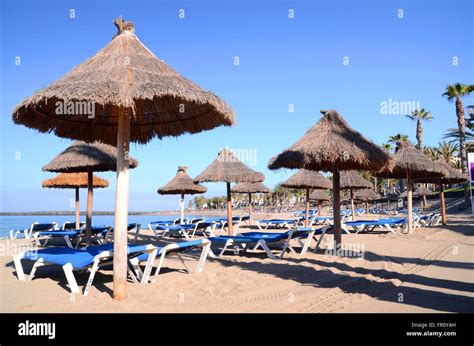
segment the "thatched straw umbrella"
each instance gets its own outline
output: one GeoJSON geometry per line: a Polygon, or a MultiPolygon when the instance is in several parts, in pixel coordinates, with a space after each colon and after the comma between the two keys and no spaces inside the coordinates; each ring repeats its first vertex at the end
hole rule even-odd
{"type": "MultiPolygon", "coordinates": [[[[43,180],[42,185],[43,188],[76,189],[75,190],[75,226],[77,230],[80,226],[79,213],[79,188],[88,188],[88,173],[62,173],[50,179],[43,180]]],[[[93,188],[105,188],[109,186],[109,182],[105,179],[103,179],[93,174],[93,179],[92,184],[93,188]]]]}
{"type": "Polygon", "coordinates": [[[427,207],[427,203],[426,196],[429,196],[434,195],[433,191],[425,187],[421,186],[414,191],[413,195],[422,197],[421,208],[422,210],[427,207]]]}
{"type": "Polygon", "coordinates": [[[379,170],[390,164],[390,155],[358,132],[352,129],[338,113],[335,109],[330,111],[322,110],[323,115],[316,125],[309,129],[302,138],[289,148],[271,160],[269,164],[269,169],[290,168],[304,168],[310,170],[321,170],[333,172],[333,198],[334,220],[334,238],[337,247],[341,245],[340,193],[340,170],[365,170],[370,171],[379,170]]]}
{"type": "Polygon", "coordinates": [[[252,220],[252,194],[257,193],[269,193],[272,191],[266,186],[260,182],[252,183],[244,182],[240,182],[242,183],[238,183],[231,188],[231,192],[236,193],[244,193],[248,194],[249,212],[249,222],[253,221],[252,220]]]}
{"type": "Polygon", "coordinates": [[[229,126],[234,123],[234,114],[231,108],[213,93],[205,91],[191,81],[183,77],[164,62],[158,59],[135,35],[133,23],[118,18],[114,22],[118,31],[109,43],[95,55],[76,67],[70,72],[49,86],[39,91],[25,100],[15,108],[13,115],[14,122],[45,132],[52,132],[61,137],[85,140],[89,142],[96,140],[115,145],[118,149],[114,241],[114,299],[119,300],[127,297],[127,238],[129,182],[128,155],[130,142],[145,143],[155,137],[176,136],[186,133],[196,133],[223,125],[229,126]]]}
{"type": "Polygon", "coordinates": [[[299,171],[292,176],[287,180],[280,185],[287,188],[300,189],[306,189],[305,214],[305,220],[304,224],[306,228],[308,224],[309,212],[309,201],[310,189],[328,189],[332,187],[331,181],[318,172],[304,169],[300,169],[299,171]]]}
{"type": "Polygon", "coordinates": [[[226,182],[227,192],[227,207],[228,229],[229,235],[232,235],[233,230],[232,223],[232,210],[231,187],[231,182],[237,182],[235,183],[246,182],[253,183],[258,182],[262,182],[265,178],[263,174],[255,171],[251,169],[238,160],[232,152],[226,148],[219,151],[217,158],[199,175],[193,180],[198,183],[203,182],[226,182]]]}
{"type": "Polygon", "coordinates": [[[384,169],[378,172],[374,173],[377,176],[388,178],[403,179],[407,178],[407,185],[408,189],[406,190],[408,214],[408,233],[411,233],[412,229],[412,201],[413,179],[428,177],[437,177],[439,178],[447,175],[447,171],[443,168],[428,158],[423,152],[407,142],[398,142],[396,151],[393,157],[393,167],[391,171],[384,169]]]}
{"type": "Polygon", "coordinates": [[[390,208],[391,203],[390,205],[391,200],[397,200],[398,202],[399,195],[395,193],[388,193],[388,194],[382,197],[382,210],[384,207],[384,202],[387,201],[387,207],[390,208]]]}
{"type": "Polygon", "coordinates": [[[364,189],[356,190],[353,196],[354,199],[363,201],[366,205],[366,211],[368,214],[368,201],[373,200],[380,199],[381,197],[380,195],[371,189],[368,188],[364,189]]]}
{"type": "Polygon", "coordinates": [[[352,221],[355,221],[354,195],[354,189],[370,189],[372,186],[372,184],[361,176],[354,170],[348,171],[342,171],[340,179],[340,189],[348,189],[349,191],[351,205],[352,215],[351,214],[352,221]]]}
{"type": "Polygon", "coordinates": [[[448,175],[438,179],[434,178],[428,178],[417,180],[417,182],[439,184],[441,208],[442,222],[443,225],[446,225],[446,209],[444,191],[444,184],[449,184],[462,183],[469,180],[468,176],[463,174],[452,167],[446,163],[441,161],[436,162],[448,171],[448,175]]]}
{"type": "Polygon", "coordinates": [[[316,201],[318,210],[318,216],[321,216],[321,202],[326,202],[330,201],[330,197],[328,193],[324,190],[318,189],[311,191],[309,198],[311,202],[311,200],[316,201]]]}
{"type": "MultiPolygon", "coordinates": [[[[89,144],[81,141],[75,141],[58,155],[49,163],[42,167],[43,171],[62,173],[87,173],[87,185],[88,191],[87,200],[86,223],[86,242],[90,245],[92,220],[93,188],[93,172],[106,171],[113,171],[116,169],[117,155],[117,149],[109,145],[97,142],[89,144]]],[[[134,159],[129,157],[129,166],[134,169],[139,163],[134,159]]]]}
{"type": "Polygon", "coordinates": [[[188,167],[184,166],[179,166],[176,176],[165,185],[157,190],[158,193],[164,195],[181,195],[180,204],[180,223],[182,224],[184,221],[184,195],[201,194],[206,192],[207,188],[199,184],[194,183],[193,179],[187,174],[188,167]]]}

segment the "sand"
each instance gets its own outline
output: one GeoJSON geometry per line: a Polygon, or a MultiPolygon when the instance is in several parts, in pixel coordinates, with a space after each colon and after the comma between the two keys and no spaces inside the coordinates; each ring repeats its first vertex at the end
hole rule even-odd
{"type": "MultiPolygon", "coordinates": [[[[474,312],[474,217],[465,215],[450,215],[448,225],[429,228],[416,228],[412,234],[390,233],[343,235],[343,243],[363,247],[363,258],[331,256],[323,251],[316,253],[310,251],[303,257],[288,253],[283,260],[271,260],[261,252],[242,255],[228,255],[218,259],[208,259],[204,272],[197,274],[187,274],[180,262],[172,258],[165,262],[165,268],[155,283],[142,285],[129,282],[129,299],[117,303],[111,298],[112,286],[112,271],[106,268],[96,275],[89,296],[70,294],[61,268],[57,266],[40,267],[33,281],[22,282],[17,280],[10,256],[0,256],[0,312],[310,312],[474,312]]],[[[15,247],[26,243],[26,240],[2,241],[3,246],[15,247]]],[[[88,273],[77,273],[77,279],[81,288],[86,284],[88,273]]],[[[149,233],[144,235],[147,242],[155,241],[149,233]]],[[[195,255],[188,255],[192,265],[196,264],[195,255]]]]}

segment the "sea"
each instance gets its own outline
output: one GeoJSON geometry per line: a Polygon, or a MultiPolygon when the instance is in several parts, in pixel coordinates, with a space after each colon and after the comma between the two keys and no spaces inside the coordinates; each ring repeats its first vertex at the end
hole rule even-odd
{"type": "MultiPolygon", "coordinates": [[[[34,222],[43,223],[49,223],[56,222],[60,228],[64,222],[74,222],[76,218],[72,215],[0,215],[0,239],[9,238],[9,234],[10,230],[20,230],[29,229],[34,222]]],[[[174,214],[162,215],[128,215],[128,223],[140,223],[142,228],[147,228],[149,223],[155,221],[160,221],[173,220],[179,217],[178,213],[174,214]]],[[[93,215],[92,220],[92,225],[97,226],[107,225],[114,226],[114,215],[93,215]]],[[[195,218],[199,218],[199,215],[192,215],[186,216],[184,217],[195,218]]],[[[85,221],[85,217],[81,216],[80,221],[85,221]]],[[[211,219],[210,217],[206,217],[207,219],[211,219]]]]}

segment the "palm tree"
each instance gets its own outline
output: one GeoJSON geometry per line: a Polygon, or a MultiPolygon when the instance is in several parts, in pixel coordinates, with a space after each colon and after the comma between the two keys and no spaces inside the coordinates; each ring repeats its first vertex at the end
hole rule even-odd
{"type": "MultiPolygon", "coordinates": [[[[449,142],[455,142],[459,143],[460,139],[459,129],[455,128],[450,128],[443,131],[445,132],[442,138],[445,139],[449,140],[449,142]]],[[[465,141],[474,141],[474,130],[472,130],[467,127],[466,126],[464,135],[465,137],[465,141]]]]}
{"type": "Polygon", "coordinates": [[[468,115],[469,113],[469,118],[466,118],[467,126],[470,130],[474,130],[474,105],[471,105],[466,107],[467,111],[468,115]]]}
{"type": "Polygon", "coordinates": [[[402,142],[409,142],[408,135],[402,134],[395,134],[397,135],[390,136],[388,140],[389,143],[396,143],[401,141],[402,142]]]}
{"type": "MultiPolygon", "coordinates": [[[[469,94],[474,91],[474,85],[470,84],[455,83],[447,86],[445,91],[442,95],[446,97],[450,101],[455,101],[456,112],[458,125],[459,137],[459,151],[461,162],[462,173],[467,174],[468,172],[468,165],[466,148],[465,135],[465,125],[464,110],[463,105],[461,99],[469,94]]],[[[466,207],[470,206],[470,196],[468,188],[468,183],[464,183],[465,205],[466,207]]]]}
{"type": "Polygon", "coordinates": [[[417,146],[418,149],[423,149],[423,131],[421,123],[421,121],[428,121],[433,119],[429,111],[427,111],[424,108],[413,110],[411,114],[407,115],[406,116],[412,120],[417,122],[416,132],[417,146]]]}
{"type": "Polygon", "coordinates": [[[456,153],[458,152],[459,148],[458,144],[456,144],[452,142],[445,141],[441,141],[438,145],[438,150],[439,154],[446,163],[451,164],[456,153]]]}
{"type": "Polygon", "coordinates": [[[437,147],[427,146],[423,148],[423,153],[427,156],[432,160],[435,161],[439,159],[440,157],[440,153],[438,148],[437,147]]]}
{"type": "Polygon", "coordinates": [[[389,143],[383,143],[381,146],[383,150],[387,152],[391,152],[391,151],[393,148],[393,146],[389,143]]]}

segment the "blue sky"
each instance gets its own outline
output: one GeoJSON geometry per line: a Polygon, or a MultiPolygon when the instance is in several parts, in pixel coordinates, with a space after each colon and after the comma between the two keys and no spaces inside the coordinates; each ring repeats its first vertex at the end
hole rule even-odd
{"type": "MultiPolygon", "coordinates": [[[[424,125],[424,145],[436,145],[446,128],[456,127],[455,107],[441,96],[447,84],[456,82],[473,83],[474,69],[474,25],[473,2],[468,0],[424,1],[104,1],[19,1],[5,0],[0,5],[1,64],[0,107],[3,116],[0,125],[0,211],[68,210],[72,191],[41,189],[41,181],[53,175],[41,171],[41,167],[69,145],[70,141],[13,124],[11,116],[14,106],[39,89],[48,85],[105,46],[116,32],[111,20],[120,15],[134,22],[137,36],[153,52],[183,75],[226,100],[235,109],[237,124],[233,127],[220,128],[198,134],[152,141],[145,145],[132,145],[132,154],[141,164],[131,175],[130,210],[163,210],[177,207],[178,197],[157,195],[156,190],[174,176],[178,165],[187,165],[191,176],[199,174],[216,156],[220,148],[257,150],[256,164],[250,167],[266,174],[266,184],[272,187],[294,172],[270,172],[266,167],[270,158],[299,139],[320,117],[319,109],[337,109],[353,128],[380,144],[395,133],[406,133],[414,140],[415,124],[402,115],[380,115],[381,101],[416,101],[432,112],[435,120],[424,125]],[[179,19],[180,8],[185,10],[185,19],[179,19]],[[289,9],[294,9],[294,18],[289,18],[289,9]],[[21,58],[21,65],[15,65],[16,56],[21,58]],[[75,18],[70,18],[70,9],[75,10],[75,18]],[[294,113],[289,112],[289,104],[294,104],[294,113]],[[241,65],[233,65],[236,55],[241,65]],[[453,65],[453,57],[457,57],[458,63],[453,65]]],[[[110,180],[112,187],[95,192],[94,210],[114,210],[115,172],[99,174],[110,180]]],[[[224,183],[207,184],[209,196],[225,194],[224,183]]],[[[473,97],[465,99],[465,105],[474,103],[473,97]]],[[[80,195],[85,206],[84,190],[80,195]]]]}

